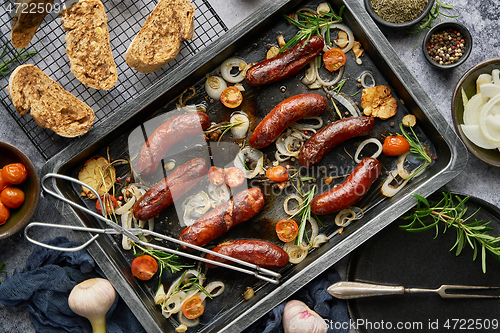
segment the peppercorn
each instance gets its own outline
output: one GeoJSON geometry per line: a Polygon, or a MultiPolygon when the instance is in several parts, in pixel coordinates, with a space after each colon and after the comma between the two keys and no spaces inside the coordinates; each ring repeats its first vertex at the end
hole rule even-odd
{"type": "Polygon", "coordinates": [[[437,31],[432,34],[431,35],[426,45],[428,54],[432,60],[441,65],[450,65],[457,62],[464,54],[466,41],[462,37],[461,33],[450,28],[451,29],[437,31]]]}

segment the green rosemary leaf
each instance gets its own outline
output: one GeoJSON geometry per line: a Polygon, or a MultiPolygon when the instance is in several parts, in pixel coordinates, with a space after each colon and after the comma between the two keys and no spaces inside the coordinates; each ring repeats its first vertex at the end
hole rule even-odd
{"type": "Polygon", "coordinates": [[[482,248],[481,258],[482,256],[482,269],[483,273],[486,273],[486,250],[484,246],[482,248]]]}
{"type": "Polygon", "coordinates": [[[427,199],[424,197],[417,194],[412,194],[412,196],[413,196],[419,200],[419,204],[420,202],[423,203],[426,207],[430,207],[430,205],[427,199]]]}
{"type": "Polygon", "coordinates": [[[438,0],[435,1],[442,7],[448,9],[453,9],[454,7],[453,5],[449,5],[442,2],[438,0]]]}

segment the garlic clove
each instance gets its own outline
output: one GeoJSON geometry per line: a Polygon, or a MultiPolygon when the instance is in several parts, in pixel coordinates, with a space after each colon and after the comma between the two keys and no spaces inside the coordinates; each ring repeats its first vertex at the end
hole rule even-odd
{"type": "Polygon", "coordinates": [[[287,302],[284,309],[283,320],[284,333],[326,333],[328,329],[328,326],[321,316],[312,310],[303,302],[296,300],[292,300],[287,302]]]}

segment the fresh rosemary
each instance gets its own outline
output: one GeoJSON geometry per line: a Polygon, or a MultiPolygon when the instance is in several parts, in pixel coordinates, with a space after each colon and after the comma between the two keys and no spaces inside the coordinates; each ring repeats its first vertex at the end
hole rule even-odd
{"type": "MultiPolygon", "coordinates": [[[[10,65],[18,60],[18,58],[24,59],[37,53],[39,52],[35,51],[31,51],[25,52],[23,54],[24,48],[17,51],[15,57],[6,60],[0,63],[0,74],[5,75],[9,74],[10,69],[11,69],[10,65]]],[[[4,56],[5,53],[7,48],[7,47],[6,43],[0,54],[0,58],[4,56]]]]}
{"type": "Polygon", "coordinates": [[[423,164],[413,172],[411,174],[409,178],[404,181],[408,182],[411,179],[416,176],[422,171],[426,168],[432,163],[432,159],[426,152],[423,146],[413,130],[412,126],[410,129],[413,137],[409,134],[405,132],[404,128],[402,123],[400,123],[400,127],[402,134],[406,139],[410,145],[410,152],[416,154],[418,159],[424,159],[424,164],[423,164]]]}
{"type": "Polygon", "coordinates": [[[205,294],[205,295],[211,299],[212,299],[212,297],[208,291],[201,285],[198,282],[199,277],[201,273],[201,269],[199,272],[198,270],[198,275],[188,279],[185,279],[185,277],[186,271],[184,271],[180,279],[179,283],[174,289],[170,295],[170,297],[175,294],[182,291],[183,292],[188,292],[194,290],[198,290],[205,294]]]}
{"type": "Polygon", "coordinates": [[[490,253],[498,260],[500,260],[500,237],[491,236],[488,232],[493,229],[487,225],[491,222],[486,222],[476,219],[472,222],[472,218],[480,209],[466,217],[467,208],[465,204],[469,198],[468,196],[463,199],[456,195],[455,198],[459,203],[454,202],[452,194],[448,191],[442,193],[443,197],[437,204],[431,205],[427,199],[417,194],[412,194],[418,201],[416,208],[407,216],[402,219],[411,220],[410,224],[399,226],[409,232],[419,232],[435,228],[436,232],[435,239],[439,233],[439,221],[444,223],[443,233],[453,227],[456,231],[456,241],[450,251],[455,250],[457,257],[468,243],[473,250],[473,261],[477,258],[479,249],[481,250],[482,266],[482,271],[486,273],[486,251],[490,253]]]}
{"type": "Polygon", "coordinates": [[[285,51],[285,50],[294,46],[301,41],[304,41],[304,45],[315,34],[322,36],[322,30],[326,28],[325,39],[329,46],[331,45],[330,38],[330,25],[341,22],[342,20],[341,16],[345,6],[341,7],[337,16],[330,4],[328,2],[329,12],[319,12],[324,16],[319,16],[311,10],[307,13],[302,11],[296,12],[297,19],[294,19],[287,15],[283,17],[289,22],[299,28],[298,33],[283,46],[280,51],[281,52],[285,51]]]}
{"type": "Polygon", "coordinates": [[[219,124],[211,126],[211,127],[204,131],[205,134],[210,134],[208,133],[214,132],[218,130],[222,131],[221,135],[219,136],[218,141],[220,141],[223,135],[232,128],[240,125],[246,122],[242,121],[239,121],[241,122],[233,122],[235,123],[227,122],[223,122],[219,124]]]}

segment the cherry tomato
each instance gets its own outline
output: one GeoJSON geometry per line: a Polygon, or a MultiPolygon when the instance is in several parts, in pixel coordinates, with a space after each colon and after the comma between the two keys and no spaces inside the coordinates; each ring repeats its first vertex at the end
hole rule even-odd
{"type": "MultiPolygon", "coordinates": [[[[106,215],[111,215],[113,212],[117,207],[118,206],[117,199],[112,196],[108,194],[106,194],[100,197],[106,207],[106,215]],[[113,208],[111,206],[112,204],[113,208]]],[[[96,203],[96,208],[99,213],[99,214],[103,214],[99,200],[97,200],[96,203]]]]}
{"type": "Polygon", "coordinates": [[[389,136],[385,138],[383,146],[382,151],[385,155],[392,156],[397,156],[405,153],[410,150],[410,146],[408,142],[403,135],[392,135],[394,136],[389,136]]]}
{"type": "Polygon", "coordinates": [[[0,168],[0,192],[4,189],[10,185],[10,183],[4,179],[3,175],[2,177],[2,172],[0,168]]]}
{"type": "Polygon", "coordinates": [[[280,165],[279,165],[269,168],[266,172],[266,176],[267,176],[269,180],[273,181],[278,182],[284,181],[288,179],[288,175],[287,170],[286,168],[280,165]]]}
{"type": "Polygon", "coordinates": [[[224,170],[221,168],[212,166],[209,170],[208,173],[208,178],[211,184],[218,186],[222,185],[224,183],[225,179],[224,170]]]}
{"type": "Polygon", "coordinates": [[[340,49],[338,48],[332,48],[324,53],[323,56],[323,60],[325,64],[326,69],[332,72],[339,69],[340,68],[345,65],[346,61],[346,56],[344,52],[340,49]]]}
{"type": "Polygon", "coordinates": [[[8,208],[14,209],[19,207],[24,202],[25,198],[24,192],[20,189],[15,187],[6,187],[0,194],[0,201],[8,208]]]}
{"type": "Polygon", "coordinates": [[[231,167],[224,170],[225,174],[225,181],[228,186],[233,188],[239,186],[243,184],[245,180],[245,176],[243,172],[239,168],[235,167],[231,167]]]}
{"type": "Polygon", "coordinates": [[[225,89],[221,92],[220,100],[226,107],[231,108],[235,108],[242,104],[243,97],[241,92],[237,87],[233,86],[230,86],[225,89]]]}
{"type": "Polygon", "coordinates": [[[2,225],[6,223],[10,216],[10,211],[0,200],[0,225],[2,225]]]}
{"type": "Polygon", "coordinates": [[[28,174],[27,171],[26,167],[21,163],[13,163],[7,165],[3,167],[2,172],[3,179],[11,184],[15,185],[20,184],[26,180],[28,174]]]}
{"type": "Polygon", "coordinates": [[[152,257],[148,255],[141,255],[133,260],[131,267],[132,275],[141,280],[148,280],[152,278],[158,269],[158,265],[156,260],[152,257]]]}
{"type": "Polygon", "coordinates": [[[193,296],[183,302],[182,309],[183,313],[186,318],[190,319],[194,319],[202,315],[204,311],[204,306],[199,296],[193,296]]]}
{"type": "Polygon", "coordinates": [[[289,219],[287,220],[283,220],[279,221],[276,225],[276,232],[278,236],[279,239],[284,242],[288,242],[292,241],[297,237],[298,233],[298,226],[296,222],[293,220],[289,219]]]}

